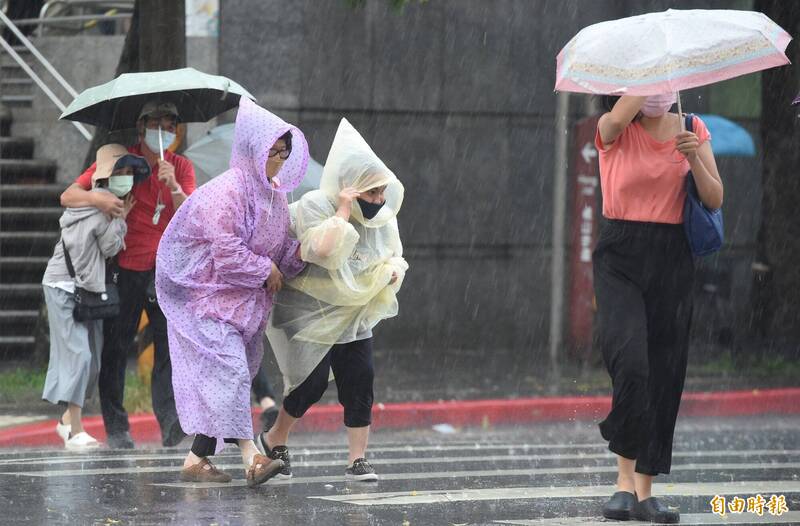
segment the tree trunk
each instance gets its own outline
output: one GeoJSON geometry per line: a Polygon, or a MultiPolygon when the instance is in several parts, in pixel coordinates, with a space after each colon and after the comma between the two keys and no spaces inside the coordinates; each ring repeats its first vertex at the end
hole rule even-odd
{"type": "MultiPolygon", "coordinates": [[[[158,0],[136,0],[130,28],[127,34],[116,72],[115,77],[128,72],[167,70],[185,67],[186,62],[185,13],[185,0],[172,0],[165,2],[158,0]]],[[[135,143],[137,139],[135,123],[131,123],[131,129],[112,132],[102,128],[97,128],[84,162],[84,167],[88,167],[95,161],[96,151],[99,147],[110,142],[116,142],[127,145],[135,143]]]]}
{"type": "Polygon", "coordinates": [[[171,0],[167,2],[160,0],[137,0],[137,6],[140,11],[139,37],[138,41],[139,57],[139,71],[157,71],[181,68],[186,66],[185,6],[185,0],[171,0]]]}
{"type": "MultiPolygon", "coordinates": [[[[792,66],[769,69],[762,73],[762,103],[761,134],[763,154],[762,184],[763,188],[761,225],[759,230],[752,302],[754,329],[766,344],[764,349],[796,349],[800,340],[800,215],[798,211],[800,204],[800,128],[797,108],[789,106],[798,90],[798,79],[792,66]]],[[[756,10],[763,12],[792,35],[797,35],[800,28],[800,4],[779,0],[758,0],[756,10]]],[[[795,65],[800,59],[800,47],[792,40],[786,54],[795,65]]]]}

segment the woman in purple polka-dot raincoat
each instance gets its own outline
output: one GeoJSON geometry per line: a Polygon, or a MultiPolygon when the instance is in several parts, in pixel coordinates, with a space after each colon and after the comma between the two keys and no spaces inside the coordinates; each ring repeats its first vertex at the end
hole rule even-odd
{"type": "Polygon", "coordinates": [[[305,267],[299,256],[299,242],[289,238],[289,213],[285,194],[299,185],[306,171],[309,154],[307,143],[301,131],[242,96],[235,125],[235,136],[229,170],[195,191],[174,216],[159,245],[157,257],[156,285],[159,304],[167,318],[174,391],[181,426],[188,434],[195,434],[195,439],[181,474],[182,480],[192,482],[229,482],[231,477],[215,468],[208,458],[225,447],[222,441],[239,444],[249,486],[262,483],[279,471],[283,464],[260,455],[252,440],[254,434],[250,403],[251,380],[259,368],[263,352],[263,335],[274,293],[281,288],[283,279],[294,277],[305,267]]]}

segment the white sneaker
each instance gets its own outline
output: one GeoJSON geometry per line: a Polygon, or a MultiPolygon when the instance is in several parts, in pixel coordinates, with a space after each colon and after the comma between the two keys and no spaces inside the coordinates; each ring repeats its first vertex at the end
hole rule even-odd
{"type": "Polygon", "coordinates": [[[80,432],[68,440],[67,440],[65,445],[67,450],[74,450],[78,451],[98,448],[100,444],[96,439],[85,432],[80,432]]]}
{"type": "Polygon", "coordinates": [[[71,424],[62,424],[60,420],[59,420],[56,426],[56,432],[61,439],[63,440],[65,445],[69,439],[69,436],[71,432],[71,424]]]}

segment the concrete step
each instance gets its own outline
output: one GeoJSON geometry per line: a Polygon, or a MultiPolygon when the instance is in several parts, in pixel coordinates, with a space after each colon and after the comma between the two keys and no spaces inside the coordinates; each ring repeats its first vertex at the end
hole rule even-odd
{"type": "Polygon", "coordinates": [[[30,78],[4,78],[0,79],[0,92],[4,95],[30,95],[33,93],[34,83],[30,78]]]}
{"type": "Polygon", "coordinates": [[[6,358],[29,359],[34,352],[35,346],[35,336],[29,335],[27,336],[0,336],[0,358],[6,359],[6,358]]]}
{"type": "Polygon", "coordinates": [[[11,207],[40,206],[55,207],[60,206],[60,195],[65,189],[64,185],[56,184],[31,184],[29,185],[0,185],[0,207],[11,207]]]}
{"type": "MultiPolygon", "coordinates": [[[[23,70],[18,64],[14,58],[3,49],[0,55],[0,68],[11,70],[13,69],[17,69],[22,72],[23,70]]],[[[35,57],[29,52],[27,48],[24,47],[20,48],[15,48],[15,50],[22,60],[27,64],[32,67],[36,61],[35,57]]],[[[25,76],[24,71],[21,76],[25,76]]]]}
{"type": "Polygon", "coordinates": [[[28,337],[33,335],[36,324],[39,314],[39,310],[0,310],[0,334],[7,337],[19,336],[24,337],[28,337]]]}
{"type": "Polygon", "coordinates": [[[4,207],[0,209],[0,223],[3,227],[3,231],[7,232],[12,231],[22,231],[26,232],[33,231],[49,231],[59,229],[58,221],[64,211],[61,207],[4,207]]]}
{"type": "Polygon", "coordinates": [[[33,184],[37,183],[52,184],[55,182],[55,178],[57,166],[55,162],[47,160],[14,160],[0,159],[0,184],[33,184]]]}
{"type": "Polygon", "coordinates": [[[15,310],[34,310],[39,308],[43,299],[43,290],[41,284],[0,284],[0,304],[4,309],[15,310]]]}
{"type": "Polygon", "coordinates": [[[44,239],[56,241],[60,238],[60,230],[54,230],[52,231],[24,231],[4,232],[0,232],[0,242],[4,243],[9,243],[15,240],[31,240],[44,239]]]}
{"type": "Polygon", "coordinates": [[[30,94],[22,95],[19,94],[15,95],[0,95],[0,103],[4,104],[10,108],[31,108],[33,104],[34,96],[30,94]]]}
{"type": "Polygon", "coordinates": [[[4,355],[6,351],[15,350],[14,348],[19,346],[30,347],[37,341],[33,336],[0,336],[0,355],[4,355]]]}
{"type": "Polygon", "coordinates": [[[21,78],[27,76],[26,72],[4,51],[0,56],[0,75],[4,78],[21,78]]]}
{"type": "Polygon", "coordinates": [[[0,137],[7,137],[10,135],[12,120],[10,111],[6,108],[0,105],[0,137]]]}
{"type": "Polygon", "coordinates": [[[24,321],[33,319],[35,320],[38,316],[38,310],[0,310],[0,322],[11,320],[24,321]]]}
{"type": "Polygon", "coordinates": [[[0,87],[5,86],[33,86],[34,84],[33,80],[26,76],[22,77],[14,78],[4,78],[0,79],[0,87]]]}
{"type": "Polygon", "coordinates": [[[32,159],[34,150],[34,140],[30,138],[0,137],[0,159],[32,159]]]}
{"type": "MultiPolygon", "coordinates": [[[[0,232],[0,253],[5,256],[10,257],[26,257],[30,256],[43,257],[47,257],[51,256],[56,244],[60,238],[60,230],[54,230],[52,231],[30,231],[0,232]]],[[[4,305],[0,299],[0,308],[4,305]]]]}
{"type": "Polygon", "coordinates": [[[50,257],[41,256],[21,257],[8,257],[4,255],[0,257],[0,283],[7,284],[33,284],[40,283],[50,257]]]}

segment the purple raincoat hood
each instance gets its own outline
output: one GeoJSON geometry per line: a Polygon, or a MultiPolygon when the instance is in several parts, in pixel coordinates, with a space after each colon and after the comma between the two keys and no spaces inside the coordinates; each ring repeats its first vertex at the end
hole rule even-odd
{"type": "Polygon", "coordinates": [[[276,176],[280,182],[280,186],[276,191],[283,193],[291,192],[300,185],[305,175],[309,157],[308,145],[302,132],[296,127],[284,121],[265,109],[260,107],[246,97],[242,97],[235,123],[235,132],[230,164],[230,168],[238,170],[265,189],[271,189],[266,173],[266,162],[268,158],[268,151],[280,137],[288,131],[292,132],[292,152],[276,176]]]}

